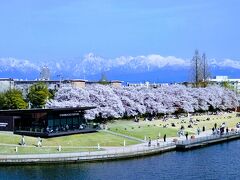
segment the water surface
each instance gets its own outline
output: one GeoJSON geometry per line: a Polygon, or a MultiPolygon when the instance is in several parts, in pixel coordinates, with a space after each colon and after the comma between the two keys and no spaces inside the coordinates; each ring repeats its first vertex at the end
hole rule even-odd
{"type": "Polygon", "coordinates": [[[150,156],[142,158],[117,161],[113,161],[92,163],[86,163],[51,165],[18,166],[0,167],[0,179],[36,179],[89,179],[110,180],[125,179],[129,180],[154,179],[209,179],[240,179],[240,140],[239,140],[226,143],[215,145],[200,149],[184,152],[171,152],[160,155],[150,156]]]}

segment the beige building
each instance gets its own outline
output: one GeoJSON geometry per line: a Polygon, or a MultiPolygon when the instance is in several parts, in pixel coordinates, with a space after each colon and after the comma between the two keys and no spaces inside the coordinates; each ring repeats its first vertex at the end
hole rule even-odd
{"type": "Polygon", "coordinates": [[[114,87],[118,88],[122,86],[122,81],[114,80],[115,81],[110,81],[110,85],[113,87],[114,87]]]}
{"type": "Polygon", "coordinates": [[[74,80],[70,80],[71,86],[75,88],[85,88],[86,84],[86,81],[85,80],[75,79],[74,80]]]}

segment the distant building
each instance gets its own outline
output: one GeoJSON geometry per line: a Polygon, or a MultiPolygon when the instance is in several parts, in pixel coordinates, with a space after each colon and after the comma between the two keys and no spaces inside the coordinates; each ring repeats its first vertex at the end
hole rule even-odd
{"type": "Polygon", "coordinates": [[[18,89],[22,91],[24,98],[28,93],[28,91],[31,85],[32,86],[34,84],[41,82],[45,83],[48,87],[50,89],[55,90],[59,88],[60,86],[60,81],[52,80],[14,80],[14,88],[18,89]]]}
{"type": "Polygon", "coordinates": [[[228,81],[229,80],[228,76],[215,76],[215,78],[211,79],[210,80],[210,81],[219,82],[228,81]]]}
{"type": "Polygon", "coordinates": [[[127,86],[134,87],[145,87],[150,88],[148,87],[155,88],[165,86],[167,86],[171,84],[169,83],[154,83],[146,82],[144,83],[127,83],[127,86]]]}
{"type": "Polygon", "coordinates": [[[77,88],[85,88],[86,84],[86,81],[84,80],[78,79],[75,79],[67,81],[70,83],[72,87],[77,88]]]}
{"type": "Polygon", "coordinates": [[[231,82],[229,83],[234,82],[239,82],[240,84],[240,79],[236,79],[230,78],[227,76],[216,76],[215,78],[211,79],[208,80],[211,82],[231,82]]]}
{"type": "Polygon", "coordinates": [[[50,80],[50,71],[48,67],[47,66],[43,66],[41,69],[40,74],[40,80],[50,80]]]}
{"type": "Polygon", "coordinates": [[[0,92],[3,92],[14,88],[14,80],[10,78],[0,78],[0,92]]]}
{"type": "Polygon", "coordinates": [[[236,92],[239,92],[240,90],[240,79],[232,79],[227,76],[216,76],[215,78],[211,79],[209,79],[209,82],[214,85],[218,85],[222,86],[224,84],[222,83],[228,82],[229,84],[230,85],[231,85],[236,92]]]}
{"type": "MultiPolygon", "coordinates": [[[[97,81],[88,81],[79,79],[65,80],[16,80],[9,78],[0,78],[0,92],[2,92],[15,88],[22,91],[24,97],[26,97],[28,93],[30,86],[37,83],[42,82],[46,84],[49,90],[50,89],[55,90],[59,89],[62,85],[68,85],[75,88],[85,88],[86,84],[101,84],[101,82],[97,81]]],[[[112,86],[117,88],[122,86],[122,81],[115,80],[113,81],[104,81],[104,84],[112,86]]]]}
{"type": "Polygon", "coordinates": [[[97,84],[109,85],[116,88],[121,87],[123,82],[122,81],[114,80],[112,81],[86,81],[86,83],[85,81],[86,85],[97,84]]]}
{"type": "Polygon", "coordinates": [[[110,81],[110,85],[113,87],[118,88],[122,86],[122,81],[114,80],[112,81],[110,81]]]}

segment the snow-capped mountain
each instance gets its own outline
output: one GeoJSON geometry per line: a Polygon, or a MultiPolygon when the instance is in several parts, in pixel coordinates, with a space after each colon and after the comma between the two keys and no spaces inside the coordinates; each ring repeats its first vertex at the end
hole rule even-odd
{"type": "MultiPolygon", "coordinates": [[[[78,58],[52,60],[34,61],[11,58],[0,58],[0,77],[8,77],[20,79],[37,79],[42,66],[46,65],[50,68],[52,79],[57,79],[58,75],[60,75],[65,79],[77,78],[95,80],[100,79],[101,74],[105,73],[109,79],[116,79],[131,82],[147,81],[156,82],[176,82],[189,80],[190,74],[189,75],[190,59],[183,59],[172,56],[163,57],[163,56],[155,54],[144,56],[123,56],[115,58],[104,58],[90,53],[82,57],[78,58]]],[[[240,62],[230,59],[226,59],[219,61],[215,59],[210,59],[209,62],[213,76],[216,75],[226,75],[234,77],[238,77],[240,70],[240,62]]]]}

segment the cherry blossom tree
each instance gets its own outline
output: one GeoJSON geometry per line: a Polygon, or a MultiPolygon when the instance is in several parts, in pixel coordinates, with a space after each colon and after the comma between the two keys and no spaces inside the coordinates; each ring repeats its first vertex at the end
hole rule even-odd
{"type": "Polygon", "coordinates": [[[116,88],[106,85],[95,84],[93,85],[88,85],[84,88],[74,88],[69,86],[65,86],[59,89],[55,96],[55,98],[47,103],[47,107],[62,107],[95,106],[95,109],[87,110],[85,117],[88,119],[93,119],[98,116],[105,118],[121,118],[125,116],[128,117],[147,114],[168,114],[182,112],[212,111],[215,110],[225,110],[232,109],[238,106],[238,102],[236,94],[232,91],[218,86],[212,86],[204,88],[192,88],[181,85],[172,85],[155,88],[147,87],[124,87],[116,88]]]}

